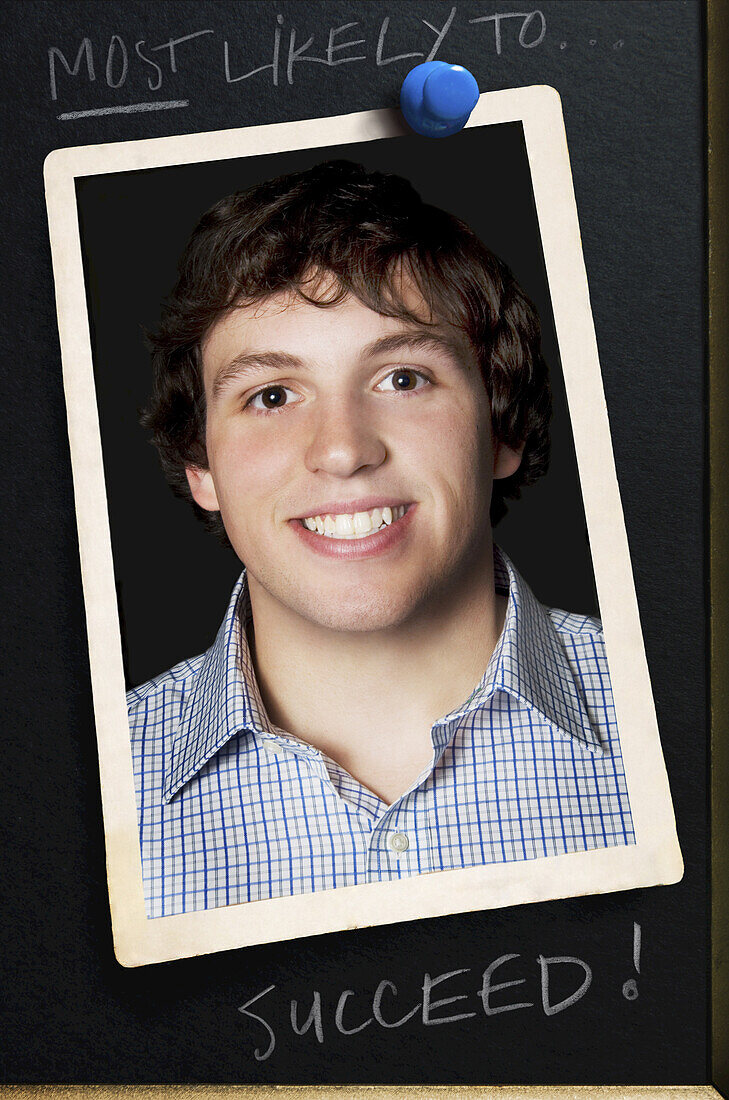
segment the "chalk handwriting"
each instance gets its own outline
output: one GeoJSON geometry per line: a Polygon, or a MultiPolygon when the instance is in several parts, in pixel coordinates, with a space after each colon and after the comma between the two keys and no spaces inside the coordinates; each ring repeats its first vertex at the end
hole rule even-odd
{"type": "Polygon", "coordinates": [[[492,984],[492,978],[496,970],[509,961],[519,957],[517,954],[507,954],[500,957],[490,964],[483,973],[482,983],[480,994],[484,1015],[490,1016],[523,1008],[533,1008],[533,1002],[508,1003],[495,1006],[491,1005],[491,995],[503,989],[526,983],[526,978],[519,978],[514,980],[492,984]]]}
{"type": "MultiPolygon", "coordinates": [[[[89,92],[92,85],[116,92],[126,88],[162,93],[175,75],[176,94],[185,75],[204,68],[209,81],[244,88],[250,80],[268,80],[275,87],[295,85],[298,73],[313,66],[326,70],[339,70],[342,66],[370,64],[380,68],[400,63],[404,71],[416,62],[435,60],[458,20],[483,30],[482,46],[498,57],[507,49],[530,50],[542,45],[547,35],[546,17],[540,9],[491,13],[467,19],[454,3],[434,19],[420,18],[416,26],[406,26],[395,16],[387,16],[373,24],[354,18],[344,23],[315,30],[272,11],[270,33],[262,55],[253,57],[243,32],[236,40],[209,27],[191,29],[154,43],[144,34],[123,34],[119,28],[102,42],[90,32],[75,40],[47,47],[49,99],[89,92]]],[[[189,101],[180,99],[99,107],[65,112],[59,118],[186,106],[189,101]]]]}
{"type": "MultiPolygon", "coordinates": [[[[638,923],[634,923],[633,928],[633,965],[637,974],[640,974],[641,940],[641,927],[638,923]]],[[[622,993],[625,999],[631,1001],[637,999],[639,992],[636,978],[629,978],[623,985],[622,993]]]]}
{"type": "MultiPolygon", "coordinates": [[[[281,1004],[281,993],[275,984],[270,984],[247,1000],[237,1010],[249,1025],[256,1027],[253,1033],[253,1056],[258,1061],[265,1061],[273,1054],[277,1044],[276,1021],[281,1019],[281,1009],[288,1003],[288,1025],[292,1034],[301,1037],[308,1035],[321,1046],[336,1035],[353,1036],[367,1028],[399,1029],[412,1021],[422,1027],[452,1025],[478,1017],[485,1019],[505,1013],[539,1011],[547,1018],[572,1009],[586,997],[592,985],[592,968],[585,960],[571,955],[549,956],[540,955],[530,961],[518,953],[507,953],[491,961],[480,974],[480,983],[474,982],[472,968],[466,967],[434,975],[424,973],[419,998],[401,996],[394,982],[384,977],[373,990],[344,989],[337,995],[315,990],[303,999],[286,999],[281,1004]],[[556,982],[564,996],[556,1000],[552,991],[556,982]],[[534,993],[531,999],[524,998],[524,985],[534,993]],[[261,1028],[264,1034],[265,1044],[260,1041],[261,1028]]],[[[639,974],[640,925],[634,924],[634,963],[639,974]]]]}
{"type": "Polygon", "coordinates": [[[82,60],[85,59],[86,63],[88,80],[92,83],[96,80],[93,57],[93,46],[90,38],[86,37],[82,39],[78,49],[73,67],[70,66],[65,56],[57,46],[51,46],[48,51],[50,90],[52,99],[57,100],[57,88],[56,65],[60,62],[68,75],[74,77],[78,75],[82,60]]]}
{"type": "Polygon", "coordinates": [[[531,49],[541,44],[546,34],[546,20],[544,14],[539,10],[528,12],[511,12],[480,16],[469,20],[470,24],[494,22],[494,44],[497,55],[502,55],[502,35],[501,26],[502,20],[517,19],[522,20],[518,35],[518,44],[525,49],[531,49]],[[529,30],[536,19],[537,25],[536,33],[529,30]]]}
{"type": "MultiPolygon", "coordinates": [[[[49,47],[48,54],[50,94],[52,100],[57,100],[59,65],[71,77],[76,77],[80,74],[82,60],[86,60],[86,71],[89,82],[93,83],[96,79],[93,43],[89,36],[82,39],[72,67],[63,51],[55,45],[49,47]]],[[[105,58],[105,76],[107,86],[114,89],[122,87],[126,82],[129,70],[129,50],[121,35],[114,33],[101,53],[105,58]]],[[[186,34],[147,48],[150,53],[167,50],[170,72],[176,74],[178,57],[176,48],[186,42],[215,33],[211,28],[186,34]]],[[[141,50],[146,44],[143,38],[134,43],[134,52],[141,62],[155,69],[155,79],[145,72],[149,90],[160,90],[163,82],[163,68],[141,50]]]]}
{"type": "Polygon", "coordinates": [[[542,1005],[545,1015],[554,1015],[570,1007],[583,997],[590,987],[592,980],[592,972],[589,966],[581,959],[570,956],[565,956],[546,958],[540,955],[538,959],[541,972],[541,983],[542,1005]],[[555,1004],[551,1002],[549,994],[550,968],[558,964],[575,965],[581,967],[584,973],[582,984],[572,993],[561,1001],[555,1004]]]}

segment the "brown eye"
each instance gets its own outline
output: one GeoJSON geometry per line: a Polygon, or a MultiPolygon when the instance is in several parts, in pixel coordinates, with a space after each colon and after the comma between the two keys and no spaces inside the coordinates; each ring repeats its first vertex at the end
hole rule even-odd
{"type": "Polygon", "coordinates": [[[417,384],[417,376],[414,371],[406,370],[402,370],[393,374],[393,385],[395,389],[402,391],[410,390],[416,388],[417,384]]]}
{"type": "Polygon", "coordinates": [[[262,392],[261,399],[265,408],[276,408],[285,403],[286,399],[286,392],[283,387],[272,387],[262,392]]]}
{"type": "Polygon", "coordinates": [[[260,391],[250,400],[249,404],[257,409],[274,410],[283,407],[287,402],[289,391],[286,387],[277,385],[268,387],[260,391]]]}
{"type": "Polygon", "coordinates": [[[411,368],[399,368],[387,375],[376,388],[386,392],[407,392],[421,389],[430,384],[429,379],[418,371],[411,368]]]}

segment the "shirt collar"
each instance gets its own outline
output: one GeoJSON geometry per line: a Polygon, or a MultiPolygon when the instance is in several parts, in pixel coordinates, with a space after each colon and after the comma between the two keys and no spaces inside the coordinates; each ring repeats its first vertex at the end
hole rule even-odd
{"type": "MultiPolygon", "coordinates": [[[[494,546],[495,588],[509,596],[504,628],[480,684],[459,710],[452,712],[436,725],[443,726],[487,703],[496,692],[503,691],[543,716],[560,736],[569,735],[593,753],[604,751],[587,713],[576,673],[572,669],[547,609],[540,604],[504,552],[494,546]]],[[[268,737],[275,736],[261,699],[246,636],[250,607],[245,570],[236,585],[214,644],[205,655],[192,688],[183,705],[180,722],[174,734],[166,766],[163,796],[168,802],[232,736],[243,731],[256,731],[268,737]]]]}
{"type": "Polygon", "coordinates": [[[235,586],[224,618],[213,645],[206,653],[193,685],[183,704],[180,722],[174,734],[166,764],[163,797],[168,802],[233,735],[244,730],[258,731],[272,737],[272,727],[261,700],[246,635],[246,628],[250,618],[250,604],[245,570],[235,586]]]}
{"type": "Polygon", "coordinates": [[[579,675],[571,666],[548,609],[539,602],[504,552],[494,545],[494,574],[496,591],[509,594],[504,627],[481,682],[463,706],[446,717],[442,722],[447,723],[484,705],[498,691],[504,692],[536,712],[549,723],[558,735],[572,737],[593,754],[605,751],[588,715],[582,693],[579,675]]]}

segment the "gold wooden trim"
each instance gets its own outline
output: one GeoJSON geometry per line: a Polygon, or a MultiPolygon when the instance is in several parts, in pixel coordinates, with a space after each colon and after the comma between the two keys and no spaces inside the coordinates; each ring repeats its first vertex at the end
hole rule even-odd
{"type": "Polygon", "coordinates": [[[708,190],[709,251],[709,525],[711,755],[712,897],[711,910],[712,966],[712,1079],[723,1094],[729,1094],[729,798],[726,793],[729,781],[729,572],[726,561],[729,554],[729,318],[726,299],[729,254],[727,224],[729,201],[729,81],[726,74],[729,55],[729,11],[725,0],[709,0],[707,7],[708,190]]]}
{"type": "Polygon", "coordinates": [[[711,1085],[665,1086],[596,1085],[588,1086],[523,1086],[337,1085],[307,1086],[273,1085],[193,1085],[78,1085],[44,1085],[40,1086],[0,1086],[0,1096],[5,1100],[432,1100],[556,1100],[721,1100],[720,1094],[711,1085]]]}

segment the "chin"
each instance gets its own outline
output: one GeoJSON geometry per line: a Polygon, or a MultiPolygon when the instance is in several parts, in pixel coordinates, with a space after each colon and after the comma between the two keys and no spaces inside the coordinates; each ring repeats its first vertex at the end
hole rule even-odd
{"type": "Polygon", "coordinates": [[[389,590],[387,586],[370,584],[352,585],[323,590],[318,584],[312,591],[298,591],[295,596],[283,600],[304,619],[324,629],[344,633],[361,634],[396,629],[435,609],[437,586],[434,577],[428,580],[421,576],[416,587],[412,582],[395,585],[389,590]]]}
{"type": "Polygon", "coordinates": [[[344,633],[357,633],[361,634],[392,629],[404,623],[412,616],[414,609],[412,598],[405,601],[386,597],[383,593],[363,593],[359,594],[350,592],[346,597],[335,600],[324,600],[302,601],[300,612],[304,618],[327,630],[344,633]]]}
{"type": "Polygon", "coordinates": [[[305,577],[302,570],[297,574],[288,563],[277,571],[271,570],[271,560],[259,571],[249,566],[249,581],[254,583],[280,608],[321,629],[344,634],[362,634],[394,630],[402,626],[424,623],[431,616],[437,617],[453,598],[453,586],[464,582],[464,554],[441,555],[438,561],[441,568],[436,568],[433,558],[428,562],[421,559],[419,567],[400,568],[384,563],[362,563],[362,573],[357,566],[346,570],[346,580],[335,565],[324,577],[319,569],[305,577]]]}

